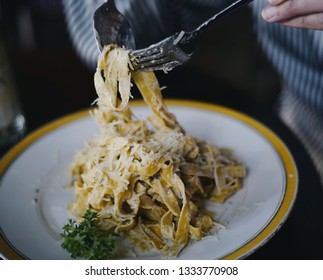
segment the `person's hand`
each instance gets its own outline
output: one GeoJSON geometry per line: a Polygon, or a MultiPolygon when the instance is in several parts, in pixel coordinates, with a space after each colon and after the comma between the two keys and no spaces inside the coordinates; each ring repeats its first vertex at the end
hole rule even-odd
{"type": "Polygon", "coordinates": [[[268,0],[269,5],[264,8],[262,12],[262,16],[266,21],[271,22],[277,22],[281,24],[286,26],[303,28],[323,30],[323,0],[268,0]]]}

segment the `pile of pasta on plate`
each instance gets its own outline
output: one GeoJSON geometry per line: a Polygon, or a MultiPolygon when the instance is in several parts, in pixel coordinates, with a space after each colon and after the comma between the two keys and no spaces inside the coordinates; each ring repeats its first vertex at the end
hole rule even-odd
{"type": "Polygon", "coordinates": [[[231,150],[223,149],[187,134],[166,106],[154,72],[131,71],[131,58],[128,50],[111,45],[105,48],[99,58],[94,80],[98,97],[96,101],[97,106],[92,113],[99,127],[99,133],[87,142],[83,149],[77,153],[72,163],[73,185],[75,189],[75,200],[68,208],[76,217],[82,217],[89,208],[98,213],[97,225],[101,230],[119,234],[143,251],[157,249],[164,256],[177,256],[181,250],[192,242],[199,240],[211,233],[216,224],[213,214],[205,210],[205,201],[210,200],[221,203],[242,187],[243,178],[246,174],[244,166],[233,156],[231,150]],[[129,104],[131,96],[132,81],[136,84],[152,114],[147,120],[139,119],[134,115],[129,104]]]}

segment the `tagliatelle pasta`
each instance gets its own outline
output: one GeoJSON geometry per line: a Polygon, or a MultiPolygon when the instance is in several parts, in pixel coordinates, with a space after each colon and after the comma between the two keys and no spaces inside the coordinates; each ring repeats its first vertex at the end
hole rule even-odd
{"type": "Polygon", "coordinates": [[[144,251],[154,248],[163,252],[164,256],[176,256],[193,240],[199,240],[208,234],[214,226],[213,216],[204,209],[205,201],[209,199],[220,203],[242,187],[242,181],[246,174],[244,166],[234,158],[229,150],[220,148],[187,134],[178,123],[174,115],[169,112],[163,100],[158,82],[153,72],[133,72],[128,50],[111,45],[104,49],[99,59],[95,79],[95,85],[98,96],[97,103],[98,107],[92,111],[100,130],[99,134],[90,140],[77,154],[72,164],[72,173],[74,177],[75,201],[70,207],[71,212],[80,217],[90,208],[99,213],[99,226],[104,230],[123,234],[144,251]],[[128,104],[131,94],[132,80],[136,84],[153,114],[147,121],[135,118],[128,104]]]}

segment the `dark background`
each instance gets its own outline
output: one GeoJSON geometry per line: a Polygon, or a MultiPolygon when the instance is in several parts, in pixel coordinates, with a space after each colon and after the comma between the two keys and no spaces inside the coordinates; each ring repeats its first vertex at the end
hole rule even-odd
{"type": "MultiPolygon", "coordinates": [[[[313,165],[303,147],[292,134],[276,116],[276,102],[280,89],[280,80],[258,44],[256,35],[253,28],[250,10],[246,7],[226,17],[203,34],[195,54],[189,63],[166,74],[161,72],[157,73],[161,86],[168,86],[163,92],[166,98],[177,98],[198,100],[223,105],[243,112],[261,121],[279,135],[292,152],[299,169],[300,180],[298,197],[294,209],[286,223],[272,239],[248,258],[253,259],[323,259],[323,253],[323,198],[322,189],[313,165]]],[[[94,69],[87,68],[74,51],[69,38],[60,1],[40,0],[8,0],[2,2],[2,27],[5,34],[9,56],[19,98],[27,121],[28,133],[57,118],[89,107],[96,97],[93,82],[94,69]]],[[[135,92],[136,99],[141,97],[135,92]]]]}

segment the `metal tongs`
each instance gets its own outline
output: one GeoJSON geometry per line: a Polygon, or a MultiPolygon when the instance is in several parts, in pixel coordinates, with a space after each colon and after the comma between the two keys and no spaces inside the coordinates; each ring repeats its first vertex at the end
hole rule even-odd
{"type": "Polygon", "coordinates": [[[94,18],[94,27],[98,46],[101,52],[105,45],[114,44],[131,50],[130,54],[132,58],[132,63],[134,70],[162,70],[166,72],[171,70],[175,67],[181,65],[189,60],[193,54],[199,34],[212,24],[234,10],[252,1],[253,0],[237,0],[229,4],[224,8],[192,31],[188,32],[182,31],[176,33],[168,37],[161,41],[146,48],[136,50],[134,37],[129,23],[125,17],[115,8],[114,0],[108,0],[95,11],[94,18]]]}

